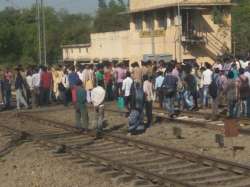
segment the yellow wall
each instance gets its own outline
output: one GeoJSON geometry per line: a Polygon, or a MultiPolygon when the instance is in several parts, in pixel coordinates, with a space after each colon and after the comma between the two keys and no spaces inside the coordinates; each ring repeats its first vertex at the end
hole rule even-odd
{"type": "MultiPolygon", "coordinates": [[[[201,63],[208,62],[213,63],[217,55],[222,55],[226,50],[231,51],[231,17],[230,8],[224,8],[225,16],[223,25],[214,24],[212,14],[212,8],[207,7],[206,9],[196,10],[192,10],[192,20],[195,30],[201,31],[198,35],[203,37],[205,44],[198,44],[190,48],[185,48],[179,45],[179,34],[180,28],[178,25],[177,7],[164,9],[166,16],[170,22],[166,28],[159,28],[158,20],[156,16],[158,10],[152,11],[150,16],[154,18],[154,25],[155,25],[152,38],[152,32],[147,30],[144,13],[135,14],[131,15],[130,30],[117,32],[97,33],[91,34],[91,45],[88,49],[82,48],[79,54],[79,48],[68,49],[70,57],[75,60],[83,58],[98,59],[107,59],[111,60],[117,58],[121,60],[125,58],[130,60],[130,62],[141,61],[144,54],[152,54],[153,50],[152,45],[153,41],[155,54],[161,54],[172,55],[174,59],[181,61],[184,59],[196,58],[201,63]],[[142,30],[136,30],[135,23],[135,17],[139,15],[144,17],[142,30]],[[172,12],[172,16],[170,16],[170,11],[172,12]]],[[[138,7],[148,6],[153,6],[166,3],[177,2],[173,0],[131,0],[131,9],[138,7]]],[[[200,0],[190,0],[184,2],[201,2],[200,0]]],[[[66,59],[66,48],[63,51],[63,58],[66,59]]],[[[216,0],[212,1],[204,0],[202,2],[222,2],[216,0]]],[[[225,0],[225,2],[229,2],[229,0],[225,0]]]]}
{"type": "Polygon", "coordinates": [[[73,47],[73,46],[71,47],[63,47],[63,60],[71,60],[69,61],[73,60],[73,61],[82,59],[87,58],[91,58],[90,51],[89,52],[90,48],[88,47],[77,47],[79,46],[73,47]]]}

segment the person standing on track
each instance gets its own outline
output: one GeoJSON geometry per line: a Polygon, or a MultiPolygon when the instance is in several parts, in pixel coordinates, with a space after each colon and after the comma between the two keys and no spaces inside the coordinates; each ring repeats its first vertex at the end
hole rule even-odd
{"type": "Polygon", "coordinates": [[[114,74],[115,72],[116,88],[116,95],[117,97],[121,96],[122,92],[122,83],[126,75],[126,71],[127,73],[126,69],[125,69],[123,64],[118,64],[118,67],[115,69],[114,74]]]}
{"type": "Polygon", "coordinates": [[[59,85],[59,89],[61,93],[60,92],[64,106],[67,106],[70,99],[70,87],[69,85],[68,72],[66,68],[63,73],[62,79],[60,84],[59,85]]]}
{"type": "Polygon", "coordinates": [[[83,78],[84,82],[83,83],[85,87],[87,94],[87,102],[90,103],[91,101],[91,90],[93,89],[94,83],[94,75],[93,71],[90,67],[89,65],[86,65],[83,71],[83,78]]]}
{"type": "Polygon", "coordinates": [[[246,71],[242,68],[240,68],[239,71],[239,76],[238,80],[239,84],[240,97],[241,109],[241,115],[245,117],[247,117],[247,100],[250,95],[250,90],[249,81],[248,77],[244,74],[245,72],[246,71]]]}
{"type": "Polygon", "coordinates": [[[41,102],[40,104],[40,81],[41,77],[40,76],[39,70],[40,69],[36,68],[35,67],[34,72],[32,76],[32,84],[31,88],[32,102],[32,108],[36,108],[36,107],[40,106],[41,102]]]}
{"type": "Polygon", "coordinates": [[[78,75],[75,71],[75,67],[73,65],[70,69],[70,72],[68,76],[69,83],[72,97],[72,101],[75,102],[76,98],[74,97],[75,93],[75,88],[77,83],[80,79],[78,75]]]}
{"type": "Polygon", "coordinates": [[[204,108],[208,107],[209,103],[209,87],[212,81],[212,75],[213,73],[211,69],[213,67],[208,63],[206,61],[205,65],[206,69],[202,74],[203,91],[203,108],[204,108]]]}
{"type": "Polygon", "coordinates": [[[8,67],[4,75],[3,84],[4,97],[5,109],[9,109],[11,106],[11,88],[13,76],[8,67]]]}
{"type": "Polygon", "coordinates": [[[24,105],[26,109],[28,109],[28,105],[23,96],[24,88],[24,80],[20,72],[20,69],[17,69],[17,74],[15,82],[16,98],[17,110],[20,110],[20,104],[23,104],[24,105]]]}
{"type": "Polygon", "coordinates": [[[234,72],[232,71],[231,70],[228,74],[228,79],[227,84],[224,91],[227,99],[228,105],[228,117],[232,118],[236,118],[239,117],[239,110],[240,102],[239,104],[240,98],[239,87],[239,83],[238,81],[234,79],[234,72]]]}
{"type": "Polygon", "coordinates": [[[220,93],[222,89],[221,86],[220,73],[219,75],[220,71],[219,68],[215,68],[215,69],[212,75],[212,79],[209,89],[210,96],[212,97],[212,110],[213,120],[218,120],[219,118],[219,105],[220,93]]]}
{"type": "Polygon", "coordinates": [[[103,129],[104,113],[104,102],[106,93],[103,87],[99,84],[102,84],[99,82],[95,88],[91,91],[91,99],[94,106],[96,119],[96,138],[101,138],[101,134],[103,129]]]}
{"type": "Polygon", "coordinates": [[[0,91],[1,99],[0,97],[1,101],[0,104],[4,104],[4,96],[3,83],[3,76],[4,76],[1,68],[0,71],[0,87],[1,93],[0,91]]]}
{"type": "Polygon", "coordinates": [[[175,108],[174,103],[177,91],[178,78],[171,73],[173,69],[172,65],[170,64],[168,64],[168,67],[166,69],[166,75],[161,88],[164,95],[164,105],[166,109],[169,113],[170,117],[174,117],[175,113],[175,108]]]}
{"type": "Polygon", "coordinates": [[[162,108],[163,106],[163,97],[164,99],[161,89],[161,87],[163,83],[164,79],[163,72],[159,71],[157,74],[157,76],[155,80],[155,86],[156,94],[158,98],[160,107],[162,108]]]}
{"type": "Polygon", "coordinates": [[[30,70],[28,70],[26,76],[26,82],[27,84],[26,89],[27,101],[28,105],[31,105],[32,103],[31,96],[31,92],[33,88],[32,87],[32,71],[30,70]]]}
{"type": "Polygon", "coordinates": [[[151,79],[149,79],[148,75],[144,75],[143,78],[144,82],[143,83],[143,89],[145,96],[145,108],[147,119],[147,123],[146,127],[148,128],[152,125],[153,119],[152,109],[153,105],[153,85],[151,79]]]}
{"type": "Polygon", "coordinates": [[[75,109],[76,127],[86,132],[88,131],[89,123],[89,119],[87,105],[86,106],[87,101],[86,92],[82,85],[82,81],[80,80],[79,80],[76,85],[76,98],[75,109]]]}
{"type": "Polygon", "coordinates": [[[41,91],[40,95],[41,97],[41,104],[45,105],[46,106],[50,105],[49,104],[50,96],[50,91],[52,84],[52,75],[50,71],[49,73],[47,67],[43,67],[41,75],[41,81],[40,79],[41,83],[40,81],[41,91]]]}
{"type": "Polygon", "coordinates": [[[122,89],[125,101],[125,106],[126,104],[127,109],[129,112],[130,114],[131,108],[131,104],[132,100],[131,95],[131,89],[133,82],[133,80],[132,80],[130,72],[127,72],[126,75],[126,79],[124,79],[122,85],[122,89]]]}
{"type": "Polygon", "coordinates": [[[142,70],[139,66],[138,62],[136,62],[132,64],[132,77],[135,83],[136,82],[137,82],[141,84],[142,80],[142,70]]]}

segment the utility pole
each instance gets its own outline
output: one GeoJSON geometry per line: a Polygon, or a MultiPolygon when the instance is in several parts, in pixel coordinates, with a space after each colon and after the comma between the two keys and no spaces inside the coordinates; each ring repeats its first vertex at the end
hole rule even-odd
{"type": "Polygon", "coordinates": [[[180,0],[178,0],[178,24],[179,30],[178,28],[179,32],[179,61],[181,64],[182,60],[182,26],[181,15],[180,0]]]}
{"type": "Polygon", "coordinates": [[[37,21],[38,37],[38,55],[39,63],[41,66],[42,62],[42,55],[41,40],[41,24],[40,9],[40,4],[39,0],[36,0],[37,14],[37,21]]]}
{"type": "Polygon", "coordinates": [[[151,44],[152,50],[151,48],[152,51],[153,59],[156,60],[155,43],[155,30],[154,32],[155,28],[154,22],[155,16],[154,14],[152,21],[151,19],[151,26],[150,30],[151,38],[151,44]]]}
{"type": "Polygon", "coordinates": [[[42,14],[43,23],[42,21],[43,29],[43,41],[44,55],[44,65],[47,66],[47,53],[46,38],[46,23],[45,18],[46,20],[45,16],[44,3],[44,2],[45,1],[41,0],[42,14]]]}

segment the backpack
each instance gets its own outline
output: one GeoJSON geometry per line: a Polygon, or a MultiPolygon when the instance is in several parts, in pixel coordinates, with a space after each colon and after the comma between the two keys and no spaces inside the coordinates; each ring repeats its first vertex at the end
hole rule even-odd
{"type": "Polygon", "coordinates": [[[144,101],[144,94],[143,89],[135,89],[135,108],[139,109],[143,109],[144,101]]]}
{"type": "Polygon", "coordinates": [[[240,93],[240,98],[243,100],[245,100],[249,94],[250,90],[249,84],[249,80],[247,79],[243,80],[240,76],[241,85],[239,89],[240,93]]]}
{"type": "Polygon", "coordinates": [[[219,85],[218,82],[219,76],[213,76],[212,79],[212,81],[210,85],[209,86],[209,92],[210,96],[214,99],[218,96],[219,85]]]}
{"type": "Polygon", "coordinates": [[[162,86],[161,88],[163,95],[163,96],[168,97],[172,97],[176,94],[177,90],[177,83],[176,85],[177,81],[174,86],[173,83],[172,85],[168,83],[172,83],[174,82],[172,81],[171,80],[171,76],[173,75],[170,75],[166,76],[162,86]]]}

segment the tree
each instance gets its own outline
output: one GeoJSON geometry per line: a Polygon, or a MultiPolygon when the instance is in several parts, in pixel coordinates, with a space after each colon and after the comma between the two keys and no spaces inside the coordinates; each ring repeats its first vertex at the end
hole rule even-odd
{"type": "MultiPolygon", "coordinates": [[[[36,7],[29,8],[31,9],[16,10],[12,8],[7,8],[0,12],[0,64],[3,65],[3,64],[14,65],[19,63],[26,64],[38,64],[38,47],[36,15],[36,7]]],[[[56,63],[61,57],[61,45],[66,44],[81,43],[85,43],[89,42],[90,38],[90,34],[92,30],[93,24],[93,19],[91,16],[82,14],[70,14],[63,10],[56,12],[53,8],[47,7],[45,8],[46,22],[46,33],[47,55],[48,63],[56,63]]]]}
{"type": "Polygon", "coordinates": [[[123,0],[115,1],[117,0],[110,0],[107,7],[105,8],[99,8],[96,15],[94,23],[94,31],[97,32],[103,32],[114,31],[127,30],[129,27],[129,16],[125,14],[121,14],[121,13],[126,11],[128,9],[127,8],[123,0]]]}
{"type": "Polygon", "coordinates": [[[250,51],[250,21],[249,23],[250,17],[250,1],[248,0],[237,0],[238,5],[232,8],[232,29],[234,41],[236,42],[236,50],[237,54],[245,54],[250,51]]]}
{"type": "Polygon", "coordinates": [[[99,9],[103,9],[107,8],[106,1],[104,0],[98,0],[98,5],[99,9]]]}

